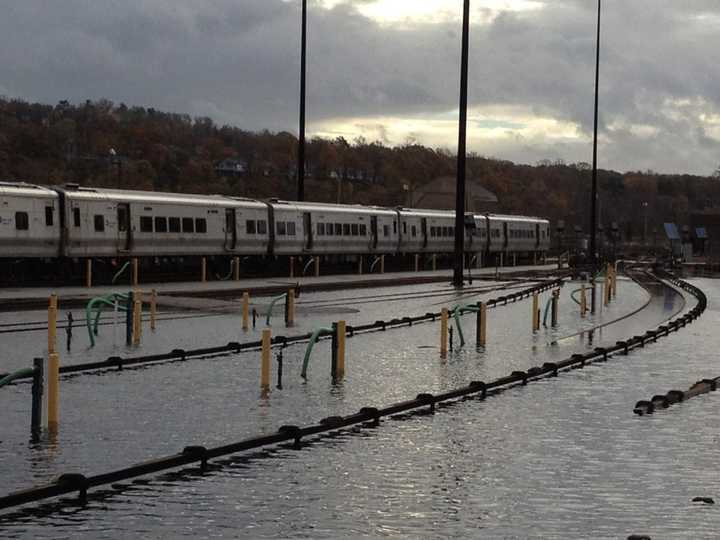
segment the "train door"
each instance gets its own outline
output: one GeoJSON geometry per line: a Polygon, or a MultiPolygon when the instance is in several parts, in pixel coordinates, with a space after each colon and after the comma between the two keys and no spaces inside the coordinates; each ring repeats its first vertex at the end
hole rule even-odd
{"type": "Polygon", "coordinates": [[[425,248],[427,247],[428,243],[427,222],[427,218],[423,217],[422,219],[421,217],[421,227],[422,243],[422,247],[425,248]]]}
{"type": "Polygon", "coordinates": [[[235,249],[237,244],[236,212],[235,208],[229,208],[225,210],[225,242],[224,246],[226,250],[230,251],[235,249]]]}
{"type": "Polygon", "coordinates": [[[370,216],[370,229],[372,238],[371,243],[372,249],[377,249],[378,243],[378,225],[377,216],[370,216]]]}
{"type": "Polygon", "coordinates": [[[310,211],[303,214],[304,241],[304,249],[309,251],[313,249],[313,241],[312,220],[310,211]]]}
{"type": "Polygon", "coordinates": [[[118,203],[117,208],[117,219],[118,243],[117,243],[119,251],[131,251],[132,235],[132,231],[130,215],[130,205],[127,203],[118,203]]]}

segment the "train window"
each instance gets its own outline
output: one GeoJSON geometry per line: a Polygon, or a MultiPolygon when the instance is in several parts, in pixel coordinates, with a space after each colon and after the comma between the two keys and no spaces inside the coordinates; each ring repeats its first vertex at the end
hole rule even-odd
{"type": "Polygon", "coordinates": [[[383,228],[384,236],[387,237],[391,234],[390,233],[389,225],[383,225],[383,228]]]}
{"type": "Polygon", "coordinates": [[[286,235],[286,222],[280,222],[280,221],[276,223],[276,231],[277,235],[282,236],[286,235]]]}
{"type": "Polygon", "coordinates": [[[17,230],[29,230],[29,217],[27,212],[15,212],[15,224],[17,230]]]}
{"type": "Polygon", "coordinates": [[[148,216],[140,216],[140,231],[143,232],[149,233],[153,232],[153,222],[152,217],[148,216]]]}
{"type": "Polygon", "coordinates": [[[403,222],[403,234],[407,234],[407,222],[403,222]]]}
{"type": "Polygon", "coordinates": [[[167,232],[168,229],[167,224],[167,217],[157,216],[154,219],[155,228],[155,232],[158,233],[163,233],[167,232]]]}
{"type": "Polygon", "coordinates": [[[452,227],[448,227],[449,236],[454,236],[454,227],[450,226],[452,227]]]}
{"type": "Polygon", "coordinates": [[[81,223],[80,216],[80,209],[78,208],[73,208],[73,223],[75,227],[80,227],[81,223]]]}
{"type": "Polygon", "coordinates": [[[335,236],[339,236],[342,235],[342,224],[336,223],[335,222],[334,229],[334,234],[335,236]]]}
{"type": "Polygon", "coordinates": [[[267,224],[265,220],[258,220],[257,223],[257,230],[258,234],[267,234],[267,224]]]}
{"type": "Polygon", "coordinates": [[[448,237],[448,230],[446,226],[443,226],[442,225],[440,233],[441,232],[440,236],[446,237],[447,235],[448,237]]]}
{"type": "Polygon", "coordinates": [[[319,236],[323,236],[325,233],[325,224],[323,223],[317,223],[317,235],[319,236]]]}
{"type": "Polygon", "coordinates": [[[194,231],[194,223],[193,218],[182,218],[182,232],[185,233],[193,233],[194,231]]]}
{"type": "Polygon", "coordinates": [[[105,228],[105,223],[104,216],[102,215],[94,215],[94,228],[96,232],[104,232],[105,228]]]}
{"type": "Polygon", "coordinates": [[[296,226],[295,222],[287,222],[287,234],[293,236],[296,234],[296,226]]]}
{"type": "Polygon", "coordinates": [[[174,233],[179,233],[181,229],[180,222],[180,218],[176,217],[170,217],[169,219],[168,217],[169,232],[174,233]]]}
{"type": "Polygon", "coordinates": [[[436,236],[435,232],[435,228],[436,227],[432,226],[430,228],[430,235],[431,237],[435,237],[436,236]]]}
{"type": "Polygon", "coordinates": [[[53,207],[51,206],[46,206],[45,209],[45,220],[46,226],[52,226],[53,224],[53,207]]]}
{"type": "Polygon", "coordinates": [[[416,237],[416,226],[414,225],[412,225],[411,229],[411,233],[412,237],[416,237]]]}
{"type": "Polygon", "coordinates": [[[358,224],[354,223],[352,224],[351,225],[351,232],[352,236],[358,236],[359,232],[359,229],[358,224]]]}
{"type": "Polygon", "coordinates": [[[348,236],[350,236],[351,232],[350,224],[344,224],[342,225],[343,231],[343,235],[348,236]]]}
{"type": "Polygon", "coordinates": [[[397,223],[394,219],[393,222],[393,234],[397,234],[397,223]]]}
{"type": "Polygon", "coordinates": [[[246,220],[246,233],[249,234],[256,234],[256,222],[253,220],[246,220]]]}
{"type": "Polygon", "coordinates": [[[206,218],[196,218],[195,221],[195,231],[196,233],[200,233],[202,234],[207,233],[207,223],[206,218]]]}
{"type": "Polygon", "coordinates": [[[365,224],[360,224],[360,235],[362,236],[366,236],[367,234],[367,228],[365,224]]]}

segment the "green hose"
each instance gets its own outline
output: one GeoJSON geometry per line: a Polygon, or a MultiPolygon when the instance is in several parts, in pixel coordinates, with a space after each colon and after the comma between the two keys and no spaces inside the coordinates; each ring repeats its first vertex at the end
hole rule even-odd
{"type": "Polygon", "coordinates": [[[271,302],[270,302],[266,316],[266,326],[269,326],[273,308],[275,303],[282,299],[287,297],[287,293],[282,293],[282,294],[272,298],[271,302]]]}
{"type": "Polygon", "coordinates": [[[302,379],[307,379],[307,370],[312,350],[315,344],[322,335],[328,335],[333,333],[333,328],[320,328],[313,331],[309,340],[307,348],[305,353],[301,375],[302,379]]]}
{"type": "Polygon", "coordinates": [[[112,284],[115,284],[116,280],[120,277],[130,264],[130,261],[126,261],[124,265],[117,271],[112,280],[112,284]]]}
{"type": "Polygon", "coordinates": [[[34,368],[24,368],[13,373],[11,373],[0,379],[0,387],[4,386],[8,384],[17,379],[32,376],[34,373],[34,368]]]}

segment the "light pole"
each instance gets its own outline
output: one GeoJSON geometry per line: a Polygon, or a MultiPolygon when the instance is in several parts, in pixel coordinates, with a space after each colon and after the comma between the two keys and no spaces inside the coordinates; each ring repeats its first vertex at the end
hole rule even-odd
{"type": "Polygon", "coordinates": [[[464,216],[466,168],[466,135],[467,111],[468,63],[469,35],[469,22],[470,0],[464,0],[463,13],[463,26],[462,35],[460,91],[458,145],[457,164],[455,232],[453,280],[454,287],[463,287],[464,247],[464,216]]]}
{"type": "Polygon", "coordinates": [[[596,213],[597,193],[597,144],[598,120],[599,69],[600,47],[601,9],[601,0],[598,0],[597,28],[596,49],[595,89],[594,104],[594,124],[593,147],[591,210],[590,239],[590,256],[592,281],[591,308],[591,313],[595,313],[596,305],[595,283],[594,276],[597,266],[596,241],[597,217],[596,213]]]}
{"type": "Polygon", "coordinates": [[[647,245],[647,209],[648,205],[647,201],[642,203],[643,211],[643,245],[647,245]]]}
{"type": "Polygon", "coordinates": [[[298,149],[298,163],[297,168],[298,174],[297,183],[297,201],[304,201],[305,160],[305,103],[306,81],[306,38],[307,16],[307,0],[302,0],[301,8],[302,12],[301,19],[301,61],[300,86],[299,134],[298,149]]]}

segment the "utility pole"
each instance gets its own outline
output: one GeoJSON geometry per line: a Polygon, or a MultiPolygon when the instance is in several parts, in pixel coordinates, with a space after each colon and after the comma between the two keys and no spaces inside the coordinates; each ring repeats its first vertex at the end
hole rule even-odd
{"type": "Polygon", "coordinates": [[[591,209],[590,238],[590,255],[592,282],[591,312],[595,313],[596,305],[595,282],[594,277],[598,262],[597,260],[596,243],[597,219],[596,211],[597,199],[597,146],[598,124],[598,105],[599,83],[600,38],[601,18],[601,0],[598,0],[597,32],[596,49],[595,89],[594,106],[594,122],[592,180],[591,209]]]}
{"type": "Polygon", "coordinates": [[[467,111],[468,63],[469,35],[469,22],[470,0],[464,0],[461,57],[460,95],[459,114],[459,129],[457,157],[456,204],[453,285],[461,288],[463,284],[464,248],[464,230],[466,167],[466,135],[467,111]]]}
{"type": "Polygon", "coordinates": [[[299,132],[297,174],[297,201],[304,201],[305,160],[305,104],[306,82],[306,40],[307,18],[307,0],[302,0],[301,45],[301,63],[300,86],[299,132]]]}

